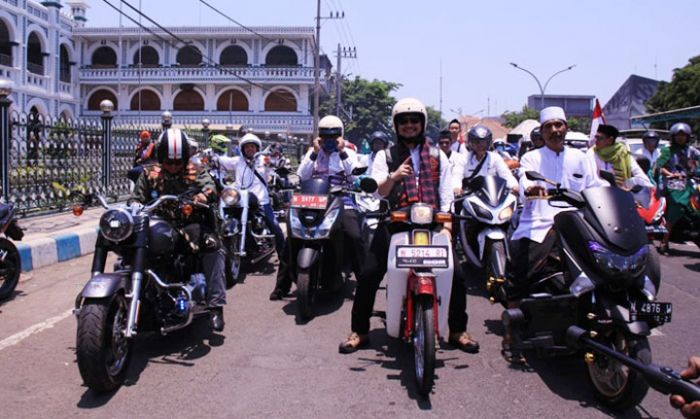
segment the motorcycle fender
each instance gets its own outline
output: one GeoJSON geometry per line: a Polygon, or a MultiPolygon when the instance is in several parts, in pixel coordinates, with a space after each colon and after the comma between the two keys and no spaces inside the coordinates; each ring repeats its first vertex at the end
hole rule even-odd
{"type": "Polygon", "coordinates": [[[492,227],[487,227],[482,230],[478,235],[479,253],[479,259],[483,260],[486,241],[487,238],[493,241],[501,241],[505,240],[506,236],[503,230],[498,228],[492,227]]]}
{"type": "Polygon", "coordinates": [[[111,296],[117,293],[118,291],[126,289],[128,278],[128,273],[102,273],[94,276],[88,281],[81,292],[82,298],[103,298],[111,296]]]}
{"type": "Polygon", "coordinates": [[[629,310],[625,307],[614,303],[606,299],[599,298],[598,300],[605,310],[612,318],[615,325],[622,330],[638,336],[650,336],[651,331],[647,322],[641,321],[629,322],[629,310]]]}
{"type": "Polygon", "coordinates": [[[306,270],[310,268],[317,260],[320,252],[316,249],[306,247],[299,250],[297,257],[297,263],[298,269],[302,270],[306,270]]]}

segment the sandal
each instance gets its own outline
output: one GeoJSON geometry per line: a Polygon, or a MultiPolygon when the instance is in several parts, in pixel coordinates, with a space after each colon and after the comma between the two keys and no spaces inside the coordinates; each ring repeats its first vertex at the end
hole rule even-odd
{"type": "Polygon", "coordinates": [[[345,341],[341,342],[339,346],[339,353],[346,354],[352,353],[356,351],[361,347],[363,347],[367,345],[369,341],[368,335],[361,335],[357,333],[352,332],[345,341]]]}
{"type": "Polygon", "coordinates": [[[462,332],[458,332],[450,334],[448,342],[455,347],[465,352],[474,354],[479,352],[480,346],[478,342],[472,338],[470,336],[466,331],[462,332]]]}
{"type": "Polygon", "coordinates": [[[502,356],[508,363],[520,365],[525,364],[526,360],[523,355],[521,351],[512,347],[512,335],[509,330],[506,330],[503,337],[502,344],[501,343],[502,348],[500,352],[502,356]]]}

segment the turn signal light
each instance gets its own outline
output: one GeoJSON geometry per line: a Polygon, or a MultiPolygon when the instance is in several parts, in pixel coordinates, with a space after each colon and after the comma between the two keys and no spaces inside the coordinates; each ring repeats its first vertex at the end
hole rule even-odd
{"type": "Polygon", "coordinates": [[[72,208],[72,212],[74,216],[80,216],[83,214],[84,210],[83,206],[81,205],[74,205],[72,208]]]}
{"type": "Polygon", "coordinates": [[[408,213],[403,211],[394,211],[396,212],[391,212],[390,217],[390,221],[393,222],[404,222],[408,221],[408,213]]]}
{"type": "Polygon", "coordinates": [[[182,207],[182,212],[185,217],[189,217],[192,214],[193,210],[193,206],[190,204],[184,204],[182,207]]]}
{"type": "Polygon", "coordinates": [[[451,222],[452,220],[452,214],[450,213],[438,212],[437,214],[436,212],[434,219],[436,223],[444,223],[451,222]]]}

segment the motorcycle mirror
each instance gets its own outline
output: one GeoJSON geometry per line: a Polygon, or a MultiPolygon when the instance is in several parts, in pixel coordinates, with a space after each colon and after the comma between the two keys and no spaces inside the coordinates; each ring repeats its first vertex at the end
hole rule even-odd
{"type": "Polygon", "coordinates": [[[616,185],[614,174],[608,171],[602,170],[599,171],[599,176],[604,180],[608,182],[611,186],[615,187],[616,185]]]}
{"type": "Polygon", "coordinates": [[[377,183],[373,178],[369,177],[365,177],[360,180],[360,189],[364,192],[370,193],[374,193],[378,188],[378,184],[377,183]]]}
{"type": "Polygon", "coordinates": [[[539,173],[535,171],[526,171],[525,174],[527,179],[533,181],[545,181],[546,179],[539,173]]]}
{"type": "Polygon", "coordinates": [[[363,174],[367,171],[367,167],[357,167],[352,170],[352,175],[358,176],[363,174]]]}
{"type": "Polygon", "coordinates": [[[277,174],[283,177],[285,177],[290,173],[289,169],[288,169],[284,167],[280,167],[275,170],[277,174]]]}

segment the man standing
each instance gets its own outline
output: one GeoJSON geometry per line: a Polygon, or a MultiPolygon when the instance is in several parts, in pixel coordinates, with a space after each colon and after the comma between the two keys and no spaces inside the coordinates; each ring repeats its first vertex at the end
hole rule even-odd
{"type": "Polygon", "coordinates": [[[458,119],[454,119],[449,122],[448,128],[450,135],[451,143],[451,147],[452,151],[456,151],[457,153],[466,154],[468,150],[461,136],[461,124],[458,119]]]}
{"type": "Polygon", "coordinates": [[[451,136],[449,130],[444,130],[439,132],[438,141],[438,145],[441,151],[443,151],[449,160],[451,172],[451,176],[453,180],[453,186],[452,186],[456,194],[461,188],[462,174],[466,160],[464,154],[457,152],[453,152],[451,145],[451,136]]]}

